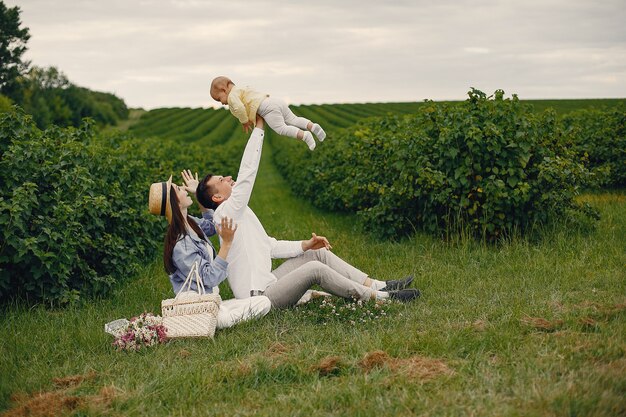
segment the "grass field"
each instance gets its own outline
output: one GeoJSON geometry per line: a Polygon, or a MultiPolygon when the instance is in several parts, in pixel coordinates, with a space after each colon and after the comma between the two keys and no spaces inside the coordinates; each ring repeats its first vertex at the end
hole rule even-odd
{"type": "MultiPolygon", "coordinates": [[[[388,243],[355,229],[352,217],[319,211],[293,196],[272,163],[272,148],[267,143],[251,204],[270,234],[283,239],[305,239],[312,231],[328,236],[335,253],[377,278],[388,279],[415,273],[415,284],[424,296],[414,304],[385,306],[386,314],[375,320],[362,322],[358,312],[331,317],[319,301],[298,309],[271,312],[267,317],[218,332],[214,340],[179,340],[138,353],[119,353],[111,347],[112,338],[102,331],[104,322],[149,311],[159,313],[161,299],[171,297],[171,288],[159,259],[146,260],[146,270],[110,298],[61,310],[15,305],[4,307],[0,321],[0,408],[5,415],[294,416],[466,415],[487,416],[626,416],[626,191],[588,193],[582,197],[602,213],[596,230],[589,232],[557,228],[546,230],[543,241],[534,244],[519,238],[493,247],[465,240],[448,243],[420,234],[402,242],[388,243]]],[[[377,310],[370,305],[360,308],[361,312],[377,310]]],[[[334,301],[338,311],[345,303],[334,301]]]]}
{"type": "Polygon", "coordinates": [[[623,106],[626,102],[626,99],[583,99],[575,100],[577,99],[565,100],[551,100],[548,99],[544,100],[521,100],[532,105],[536,111],[541,111],[547,108],[554,108],[558,114],[563,114],[574,110],[596,108],[611,108],[619,105],[623,106]]]}

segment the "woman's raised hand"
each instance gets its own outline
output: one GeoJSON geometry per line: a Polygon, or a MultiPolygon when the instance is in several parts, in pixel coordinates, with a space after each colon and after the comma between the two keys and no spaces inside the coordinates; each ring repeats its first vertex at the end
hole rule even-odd
{"type": "Polygon", "coordinates": [[[197,171],[194,178],[191,171],[189,170],[185,170],[181,172],[181,175],[185,184],[185,186],[186,190],[196,195],[196,191],[199,184],[198,175],[197,171]]]}
{"type": "Polygon", "coordinates": [[[237,225],[233,223],[233,219],[231,218],[225,217],[221,219],[220,225],[216,225],[217,232],[221,239],[221,244],[222,246],[231,244],[233,239],[234,239],[234,235],[237,229],[237,225]]]}

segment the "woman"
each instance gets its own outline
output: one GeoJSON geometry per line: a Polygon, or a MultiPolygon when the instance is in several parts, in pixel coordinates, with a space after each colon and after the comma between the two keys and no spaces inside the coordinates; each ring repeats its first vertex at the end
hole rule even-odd
{"type": "MultiPolygon", "coordinates": [[[[193,203],[187,188],[173,184],[171,175],[167,182],[153,183],[150,188],[149,199],[149,209],[152,214],[165,216],[169,224],[164,243],[164,265],[175,293],[179,292],[193,265],[197,263],[200,277],[207,293],[219,290],[218,285],[227,278],[227,255],[237,228],[230,219],[224,218],[216,229],[213,223],[213,211],[201,207],[202,219],[188,215],[188,209],[193,203]],[[217,253],[207,236],[215,235],[216,230],[222,241],[220,249],[217,253]]],[[[259,296],[245,299],[222,300],[218,314],[217,329],[230,327],[240,321],[263,316],[269,312],[271,304],[267,297],[259,296]]],[[[197,291],[195,280],[191,280],[190,290],[197,291]]]]}

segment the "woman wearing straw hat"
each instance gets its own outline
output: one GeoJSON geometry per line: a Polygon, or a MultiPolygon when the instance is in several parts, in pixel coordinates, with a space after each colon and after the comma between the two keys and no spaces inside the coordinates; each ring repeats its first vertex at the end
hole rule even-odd
{"type": "MultiPolygon", "coordinates": [[[[150,188],[149,199],[149,209],[152,214],[165,216],[169,224],[164,243],[164,265],[175,293],[179,292],[194,263],[197,263],[200,277],[207,292],[219,291],[217,286],[227,278],[227,255],[237,228],[230,219],[224,218],[216,229],[213,223],[213,211],[201,207],[202,215],[201,219],[188,215],[187,210],[193,203],[187,188],[174,184],[171,175],[167,182],[153,183],[150,188]],[[217,231],[222,243],[217,253],[207,236],[213,236],[217,231]]],[[[240,321],[263,316],[269,312],[271,304],[266,296],[257,296],[244,299],[234,299],[221,301],[217,319],[217,328],[227,328],[240,321]]],[[[192,280],[190,290],[197,291],[196,283],[192,280]]]]}

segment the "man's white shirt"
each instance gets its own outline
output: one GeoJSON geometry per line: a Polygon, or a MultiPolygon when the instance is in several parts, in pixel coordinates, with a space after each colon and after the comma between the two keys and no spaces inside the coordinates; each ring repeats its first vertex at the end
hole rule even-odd
{"type": "Polygon", "coordinates": [[[215,224],[219,225],[223,217],[232,218],[237,227],[232,244],[227,257],[228,267],[228,278],[229,284],[236,298],[248,298],[253,290],[263,290],[276,281],[276,277],[271,273],[272,263],[271,258],[289,258],[297,256],[303,253],[300,241],[292,241],[276,240],[268,235],[257,217],[248,205],[258,170],[264,138],[264,130],[255,127],[245,148],[236,182],[228,199],[219,205],[215,211],[214,218],[215,224]]]}

